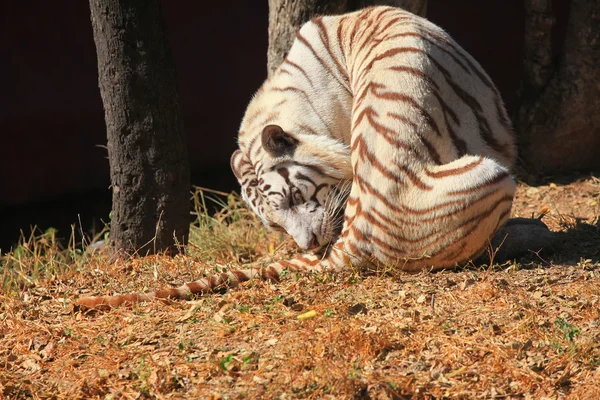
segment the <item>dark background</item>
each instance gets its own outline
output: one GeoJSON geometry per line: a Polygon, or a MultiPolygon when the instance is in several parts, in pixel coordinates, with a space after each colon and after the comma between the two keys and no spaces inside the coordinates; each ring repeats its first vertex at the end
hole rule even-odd
{"type": "MultiPolygon", "coordinates": [[[[109,171],[106,157],[104,115],[97,83],[96,57],[87,1],[58,0],[48,1],[4,0],[0,6],[0,249],[7,250],[16,243],[21,229],[28,235],[33,224],[43,229],[53,226],[66,238],[71,232],[70,224],[81,222],[85,231],[101,227],[100,219],[107,220],[110,209],[109,171]]],[[[200,1],[163,1],[164,10],[176,63],[192,172],[192,184],[227,191],[238,188],[229,166],[229,156],[235,148],[235,137],[245,106],[266,75],[266,60],[268,13],[267,0],[224,2],[200,1]]],[[[429,0],[428,18],[445,29],[482,64],[499,88],[510,112],[515,110],[522,73],[522,42],[524,26],[523,0],[465,0],[461,1],[429,0]]],[[[556,0],[554,4],[558,22],[554,36],[558,53],[566,24],[568,5],[567,0],[556,0]]]]}

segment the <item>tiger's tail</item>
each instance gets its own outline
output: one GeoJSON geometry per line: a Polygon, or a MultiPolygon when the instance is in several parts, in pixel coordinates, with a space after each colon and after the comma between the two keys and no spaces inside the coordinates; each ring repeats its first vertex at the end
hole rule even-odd
{"type": "Polygon", "coordinates": [[[204,295],[214,292],[224,291],[236,287],[243,282],[258,278],[270,281],[278,282],[284,271],[297,272],[316,272],[322,270],[320,260],[314,255],[304,255],[289,261],[276,262],[264,267],[250,268],[218,273],[208,277],[184,284],[178,287],[158,290],[145,293],[132,293],[120,295],[94,296],[81,297],[74,302],[75,310],[106,310],[123,305],[129,305],[163,299],[186,300],[198,295],[204,295]]]}

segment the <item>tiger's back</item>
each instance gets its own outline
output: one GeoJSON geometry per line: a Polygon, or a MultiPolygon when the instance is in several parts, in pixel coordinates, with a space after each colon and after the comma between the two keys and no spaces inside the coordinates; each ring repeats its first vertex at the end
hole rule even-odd
{"type": "Polygon", "coordinates": [[[395,114],[383,116],[403,139],[417,141],[419,135],[428,139],[430,143],[414,143],[418,146],[427,146],[427,151],[438,164],[447,163],[466,154],[479,154],[489,156],[510,167],[515,159],[514,135],[497,89],[477,62],[440,28],[425,19],[392,7],[373,7],[355,13],[318,18],[304,25],[283,64],[259,90],[247,110],[240,129],[239,146],[251,162],[258,163],[262,157],[259,137],[263,126],[279,121],[283,129],[298,135],[313,134],[336,138],[349,145],[357,124],[364,118],[373,117],[375,110],[368,106],[375,103],[379,111],[395,114]],[[402,95],[393,97],[392,90],[402,95]],[[295,96],[297,104],[290,104],[295,96]]]}

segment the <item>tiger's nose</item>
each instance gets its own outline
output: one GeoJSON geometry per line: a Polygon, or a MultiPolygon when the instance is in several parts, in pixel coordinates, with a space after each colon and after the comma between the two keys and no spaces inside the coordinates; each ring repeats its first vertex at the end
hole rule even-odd
{"type": "Polygon", "coordinates": [[[318,248],[320,245],[317,238],[315,234],[313,234],[311,241],[308,247],[308,250],[312,250],[318,248]]]}

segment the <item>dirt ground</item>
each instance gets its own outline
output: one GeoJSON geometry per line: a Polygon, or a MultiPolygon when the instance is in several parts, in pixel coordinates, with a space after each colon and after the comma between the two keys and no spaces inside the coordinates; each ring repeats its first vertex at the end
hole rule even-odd
{"type": "MultiPolygon", "coordinates": [[[[468,267],[461,270],[411,275],[353,272],[287,277],[277,284],[261,281],[248,282],[231,291],[189,301],[157,302],[86,314],[73,310],[72,301],[82,294],[109,294],[177,285],[214,271],[215,266],[192,252],[174,259],[158,256],[111,261],[101,256],[90,256],[83,265],[39,280],[26,276],[16,293],[0,292],[0,398],[124,398],[281,399],[302,398],[335,399],[427,399],[431,398],[600,399],[600,179],[588,176],[567,183],[550,180],[534,188],[520,183],[512,216],[540,218],[559,236],[553,253],[534,252],[518,260],[495,266],[468,267]]],[[[266,235],[251,252],[253,259],[286,257],[294,249],[290,242],[266,235]]],[[[241,261],[219,256],[222,264],[241,261]]],[[[22,260],[14,254],[10,260],[22,260]]]]}

